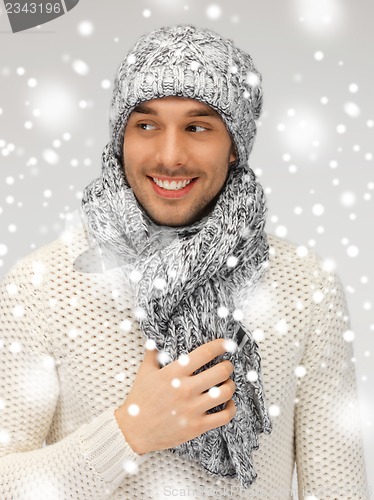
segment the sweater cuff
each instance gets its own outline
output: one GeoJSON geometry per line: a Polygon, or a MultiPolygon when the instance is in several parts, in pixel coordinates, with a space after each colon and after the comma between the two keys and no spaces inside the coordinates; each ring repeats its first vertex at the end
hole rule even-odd
{"type": "Polygon", "coordinates": [[[115,408],[109,408],[89,423],[84,425],[80,433],[80,438],[81,448],[84,456],[105,482],[120,484],[126,475],[136,473],[139,465],[147,459],[147,455],[140,455],[134,452],[127,442],[119,426],[115,417],[115,408]]]}

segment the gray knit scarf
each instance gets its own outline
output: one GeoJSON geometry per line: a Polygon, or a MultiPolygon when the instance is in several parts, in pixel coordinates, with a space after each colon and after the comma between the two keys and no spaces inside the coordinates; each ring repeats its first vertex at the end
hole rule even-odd
{"type": "MultiPolygon", "coordinates": [[[[122,166],[114,154],[110,142],[104,149],[102,157],[102,176],[86,187],[82,201],[82,211],[92,243],[111,260],[115,259],[121,269],[124,281],[130,282],[134,292],[136,307],[144,312],[139,321],[146,338],[154,340],[158,349],[170,356],[165,364],[216,338],[233,339],[238,344],[238,331],[244,333],[240,323],[243,292],[253,290],[263,275],[268,262],[268,244],[264,230],[266,209],[263,190],[248,165],[240,165],[230,169],[227,181],[211,213],[203,219],[187,227],[176,228],[171,239],[162,238],[162,226],[158,232],[137,202],[125,179],[122,166]]],[[[265,401],[261,377],[260,357],[257,345],[250,333],[246,332],[240,349],[224,354],[198,370],[196,374],[224,359],[229,359],[234,365],[233,379],[236,385],[236,391],[233,397],[237,410],[235,417],[226,425],[211,430],[170,450],[182,457],[197,461],[210,473],[221,476],[237,477],[244,488],[248,488],[257,476],[251,457],[252,450],[258,449],[258,434],[263,432],[269,434],[272,428],[265,401]],[[249,370],[258,373],[257,381],[247,377],[249,370]]],[[[223,410],[224,405],[219,405],[207,413],[223,410]]]]}

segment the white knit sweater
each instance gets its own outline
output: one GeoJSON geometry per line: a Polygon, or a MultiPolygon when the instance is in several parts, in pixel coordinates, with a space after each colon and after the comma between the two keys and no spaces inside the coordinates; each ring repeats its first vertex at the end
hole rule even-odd
{"type": "Polygon", "coordinates": [[[84,230],[78,229],[33,253],[15,265],[3,281],[0,292],[0,494],[1,500],[108,499],[222,498],[290,499],[295,459],[297,466],[299,498],[338,499],[369,499],[364,463],[352,346],[349,337],[349,323],[343,290],[337,277],[325,271],[318,257],[313,252],[306,253],[289,243],[270,236],[271,258],[265,279],[245,312],[244,326],[252,331],[260,347],[265,395],[271,410],[273,429],[271,435],[259,435],[259,449],[252,454],[258,477],[248,491],[240,490],[237,480],[217,478],[208,474],[196,463],[181,459],[169,451],[153,452],[139,457],[127,444],[113,414],[122,403],[131,388],[144,352],[144,339],[133,313],[131,295],[118,297],[112,294],[117,271],[99,272],[94,263],[86,271],[73,269],[73,261],[88,248],[84,230]]]}

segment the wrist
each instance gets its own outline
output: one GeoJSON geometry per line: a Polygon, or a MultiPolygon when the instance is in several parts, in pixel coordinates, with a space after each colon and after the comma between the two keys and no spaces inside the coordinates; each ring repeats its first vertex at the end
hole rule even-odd
{"type": "Polygon", "coordinates": [[[115,416],[118,425],[127,443],[133,451],[137,454],[141,456],[145,454],[149,450],[147,450],[134,440],[134,436],[131,427],[123,417],[119,408],[115,412],[115,416]]]}

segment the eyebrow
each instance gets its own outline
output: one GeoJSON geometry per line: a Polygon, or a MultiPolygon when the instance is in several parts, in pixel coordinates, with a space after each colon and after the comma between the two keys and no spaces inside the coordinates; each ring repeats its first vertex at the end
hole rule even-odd
{"type": "MultiPolygon", "coordinates": [[[[184,116],[187,117],[203,117],[208,116],[216,118],[220,118],[219,114],[211,108],[193,108],[186,112],[184,116]]],[[[138,104],[133,110],[133,112],[144,114],[151,114],[155,116],[159,116],[158,115],[157,111],[150,107],[144,104],[138,104]]]]}

